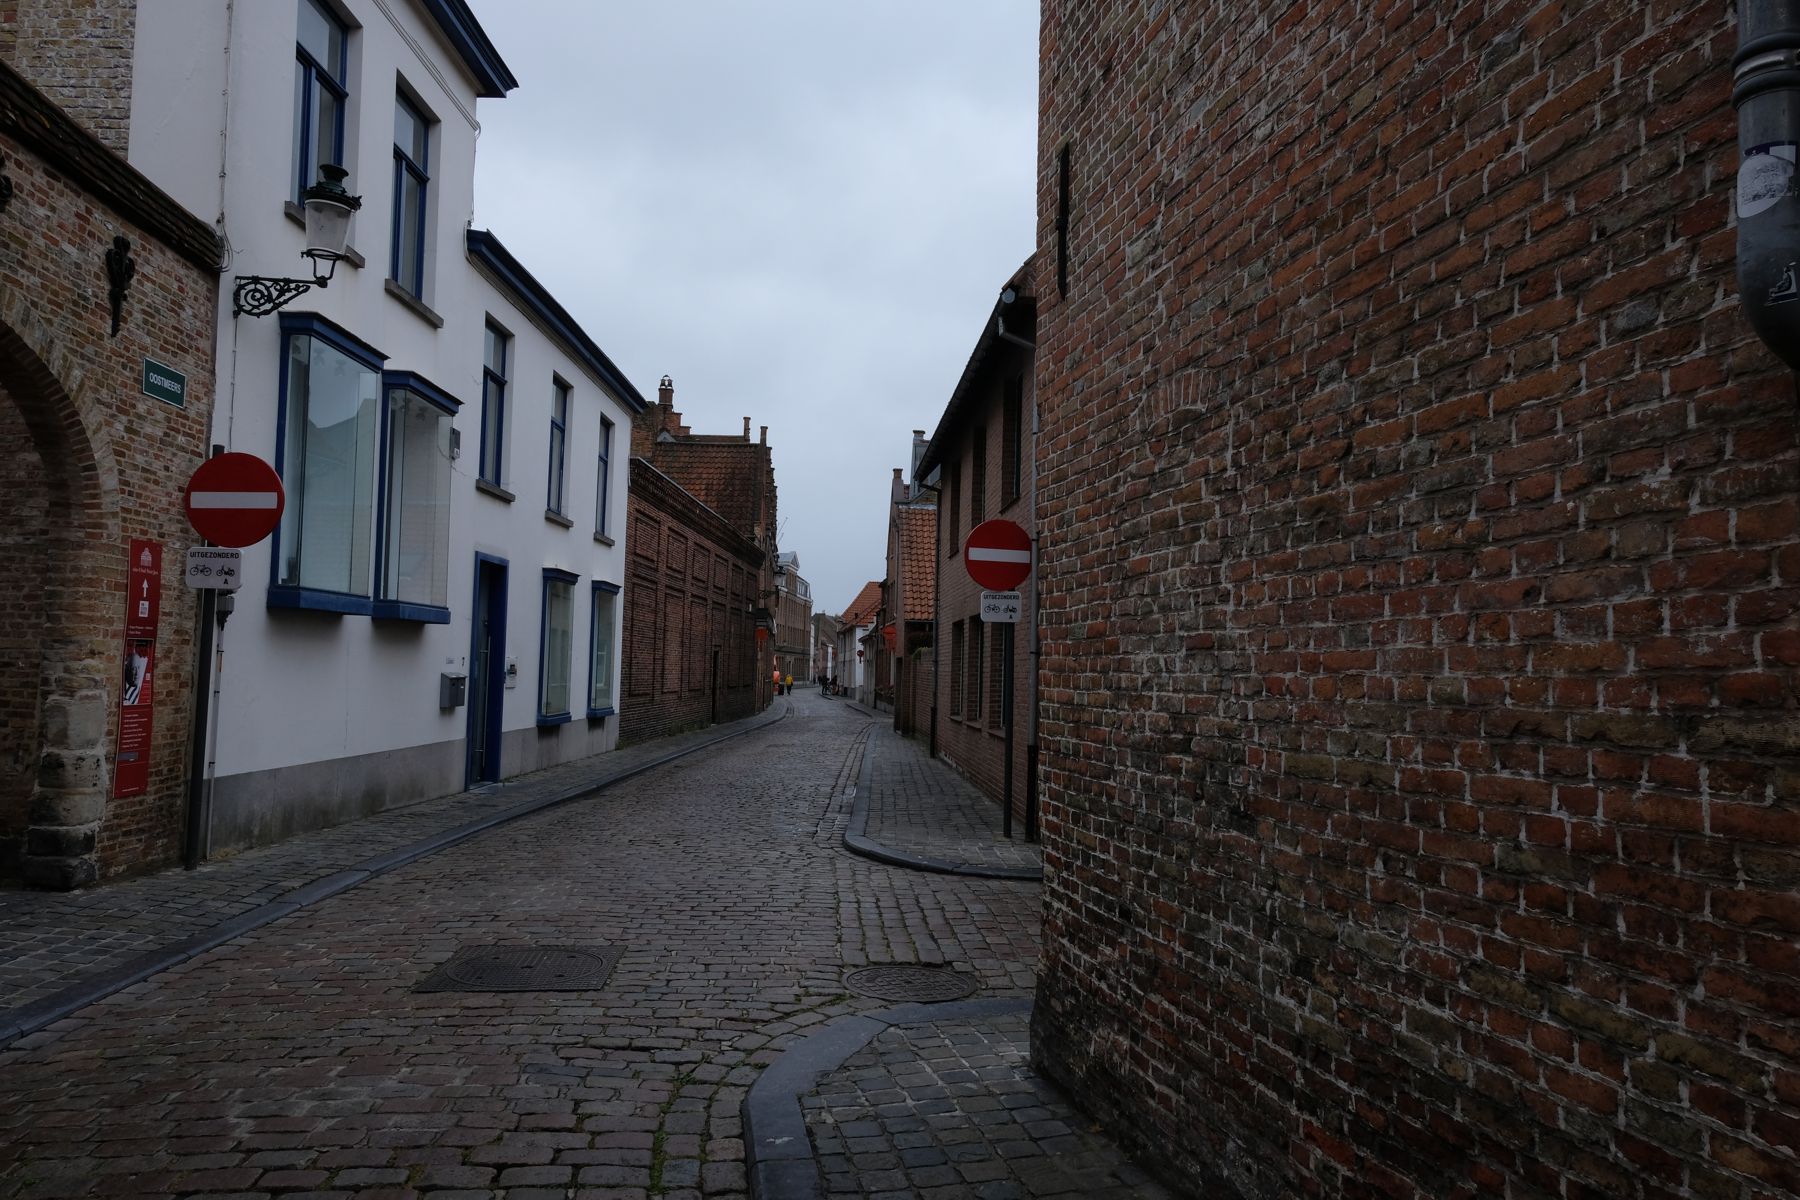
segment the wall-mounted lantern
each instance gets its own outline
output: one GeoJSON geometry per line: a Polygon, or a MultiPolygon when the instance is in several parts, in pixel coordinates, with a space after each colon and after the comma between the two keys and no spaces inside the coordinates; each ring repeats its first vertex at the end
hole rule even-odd
{"type": "Polygon", "coordinates": [[[348,173],[340,164],[320,164],[320,180],[304,193],[306,247],[301,254],[312,262],[312,281],[280,277],[239,276],[234,289],[234,316],[245,313],[259,317],[269,315],[316,286],[323,288],[330,282],[338,260],[345,258],[350,219],[361,206],[361,197],[350,195],[343,185],[348,173]]]}

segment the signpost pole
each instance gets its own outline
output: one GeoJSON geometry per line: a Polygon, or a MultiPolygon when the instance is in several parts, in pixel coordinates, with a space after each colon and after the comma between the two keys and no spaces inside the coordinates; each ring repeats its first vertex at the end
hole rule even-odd
{"type": "Polygon", "coordinates": [[[1004,624],[1006,634],[1004,639],[1003,690],[1004,756],[1003,779],[1004,806],[1003,811],[1003,834],[1010,840],[1012,836],[1014,733],[1014,636],[1015,624],[1004,624]]]}
{"type": "Polygon", "coordinates": [[[217,591],[209,588],[200,593],[199,650],[195,681],[194,713],[190,752],[189,788],[184,856],[184,867],[192,871],[199,864],[203,843],[202,814],[205,792],[205,770],[211,709],[213,642],[217,591]]]}

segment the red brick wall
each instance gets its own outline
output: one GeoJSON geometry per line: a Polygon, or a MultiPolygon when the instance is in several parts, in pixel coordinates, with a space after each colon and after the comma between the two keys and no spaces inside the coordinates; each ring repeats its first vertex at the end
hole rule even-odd
{"type": "Polygon", "coordinates": [[[122,156],[127,152],[137,0],[7,0],[0,4],[0,57],[113,151],[122,156]]]}
{"type": "Polygon", "coordinates": [[[11,601],[0,609],[0,741],[0,879],[17,878],[29,801],[37,770],[44,627],[43,581],[49,544],[48,532],[49,488],[44,466],[15,401],[0,387],[0,501],[4,501],[6,517],[0,524],[0,578],[30,582],[17,588],[11,601]]]}
{"type": "Polygon", "coordinates": [[[219,252],[211,232],[159,194],[0,69],[7,111],[31,141],[0,131],[0,151],[16,193],[0,219],[0,507],[6,531],[0,545],[15,597],[0,625],[6,655],[0,694],[1,842],[29,822],[24,871],[33,883],[64,887],[166,863],[178,850],[183,818],[194,657],[195,605],[180,576],[181,553],[193,539],[181,507],[184,482],[207,450],[218,277],[194,259],[219,252]],[[111,798],[120,688],[127,548],[133,537],[161,542],[164,562],[149,789],[139,797],[111,798]],[[111,334],[105,256],[115,236],[127,237],[135,267],[117,335],[111,334]],[[179,409],[140,393],[145,358],[171,366],[188,377],[187,405],[179,409]],[[95,198],[80,180],[91,171],[133,216],[95,198]],[[184,254],[159,239],[157,229],[186,238],[184,254]],[[30,759],[24,781],[9,767],[23,752],[30,759]]]}
{"type": "Polygon", "coordinates": [[[1245,1196],[1777,1197],[1800,1193],[1800,754],[1795,382],[1747,332],[1732,282],[1731,6],[1715,2],[1326,3],[1261,7],[1202,0],[1083,5],[1045,0],[1043,36],[1038,275],[1046,940],[1034,1029],[1034,1057],[1143,1151],[1191,1183],[1245,1196]],[[1059,153],[1069,160],[1066,296],[1058,283],[1059,153]]]}
{"type": "MultiPolygon", "coordinates": [[[[1001,347],[1000,365],[956,429],[938,433],[948,437],[940,478],[946,489],[953,474],[957,477],[960,502],[953,515],[948,504],[939,507],[937,750],[998,804],[1003,801],[1005,764],[1001,696],[1004,631],[998,623],[982,626],[981,676],[982,704],[974,715],[967,702],[952,706],[953,623],[963,622],[965,679],[973,626],[978,625],[982,590],[969,576],[960,550],[971,529],[985,520],[1004,519],[1034,534],[1028,464],[1022,465],[1017,497],[1010,496],[1005,469],[1003,404],[1006,381],[1030,370],[1029,358],[1001,347]],[[977,506],[973,468],[973,438],[979,429],[985,442],[983,489],[977,506]]],[[[1030,724],[1030,624],[1020,623],[1014,633],[1014,739],[1012,800],[1015,814],[1022,822],[1026,811],[1026,766],[1030,724]]],[[[1024,390],[1025,445],[1028,449],[1031,390],[1026,379],[1024,390]]],[[[1028,580],[1020,590],[1029,613],[1034,580],[1028,580]]]]}
{"type": "Polygon", "coordinates": [[[639,742],[708,724],[714,717],[714,650],[718,652],[717,719],[724,722],[752,715],[767,704],[767,642],[758,643],[749,613],[762,565],[760,552],[722,526],[676,486],[633,458],[627,534],[627,578],[625,582],[620,743],[639,742]]]}

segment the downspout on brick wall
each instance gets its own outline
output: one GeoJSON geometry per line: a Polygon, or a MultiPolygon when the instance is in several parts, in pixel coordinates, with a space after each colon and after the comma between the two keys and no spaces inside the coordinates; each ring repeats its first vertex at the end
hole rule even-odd
{"type": "Polygon", "coordinates": [[[1789,367],[1800,371],[1800,196],[1795,193],[1795,174],[1800,161],[1800,7],[1791,0],[1740,0],[1732,101],[1737,113],[1740,160],[1736,186],[1737,241],[1736,268],[1740,303],[1757,335],[1789,367]]]}

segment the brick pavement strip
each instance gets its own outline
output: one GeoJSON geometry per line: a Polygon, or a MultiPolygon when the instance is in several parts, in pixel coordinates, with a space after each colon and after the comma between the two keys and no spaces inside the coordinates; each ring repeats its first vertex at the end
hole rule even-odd
{"type": "Polygon", "coordinates": [[[504,822],[591,794],[653,767],[754,730],[786,715],[792,705],[780,705],[757,717],[679,737],[641,744],[469,791],[421,802],[207,864],[192,872],[174,868],[146,877],[77,893],[0,892],[0,1027],[0,1046],[43,1027],[59,1017],[284,916],[504,822]]]}
{"type": "Polygon", "coordinates": [[[536,1195],[742,1200],[747,1190],[742,1102],[765,1068],[819,1028],[884,1007],[848,994],[845,972],[868,963],[935,963],[968,977],[986,998],[1027,998],[1040,945],[1038,884],[917,873],[841,852],[858,737],[867,721],[828,701],[795,693],[792,718],[641,775],[588,800],[522,817],[341,891],[148,978],[0,1050],[0,1199],[13,1200],[122,1195],[148,1200],[204,1194],[385,1196],[536,1195]],[[624,951],[605,987],[586,992],[418,993],[411,988],[465,946],[614,945],[624,951]]]}

